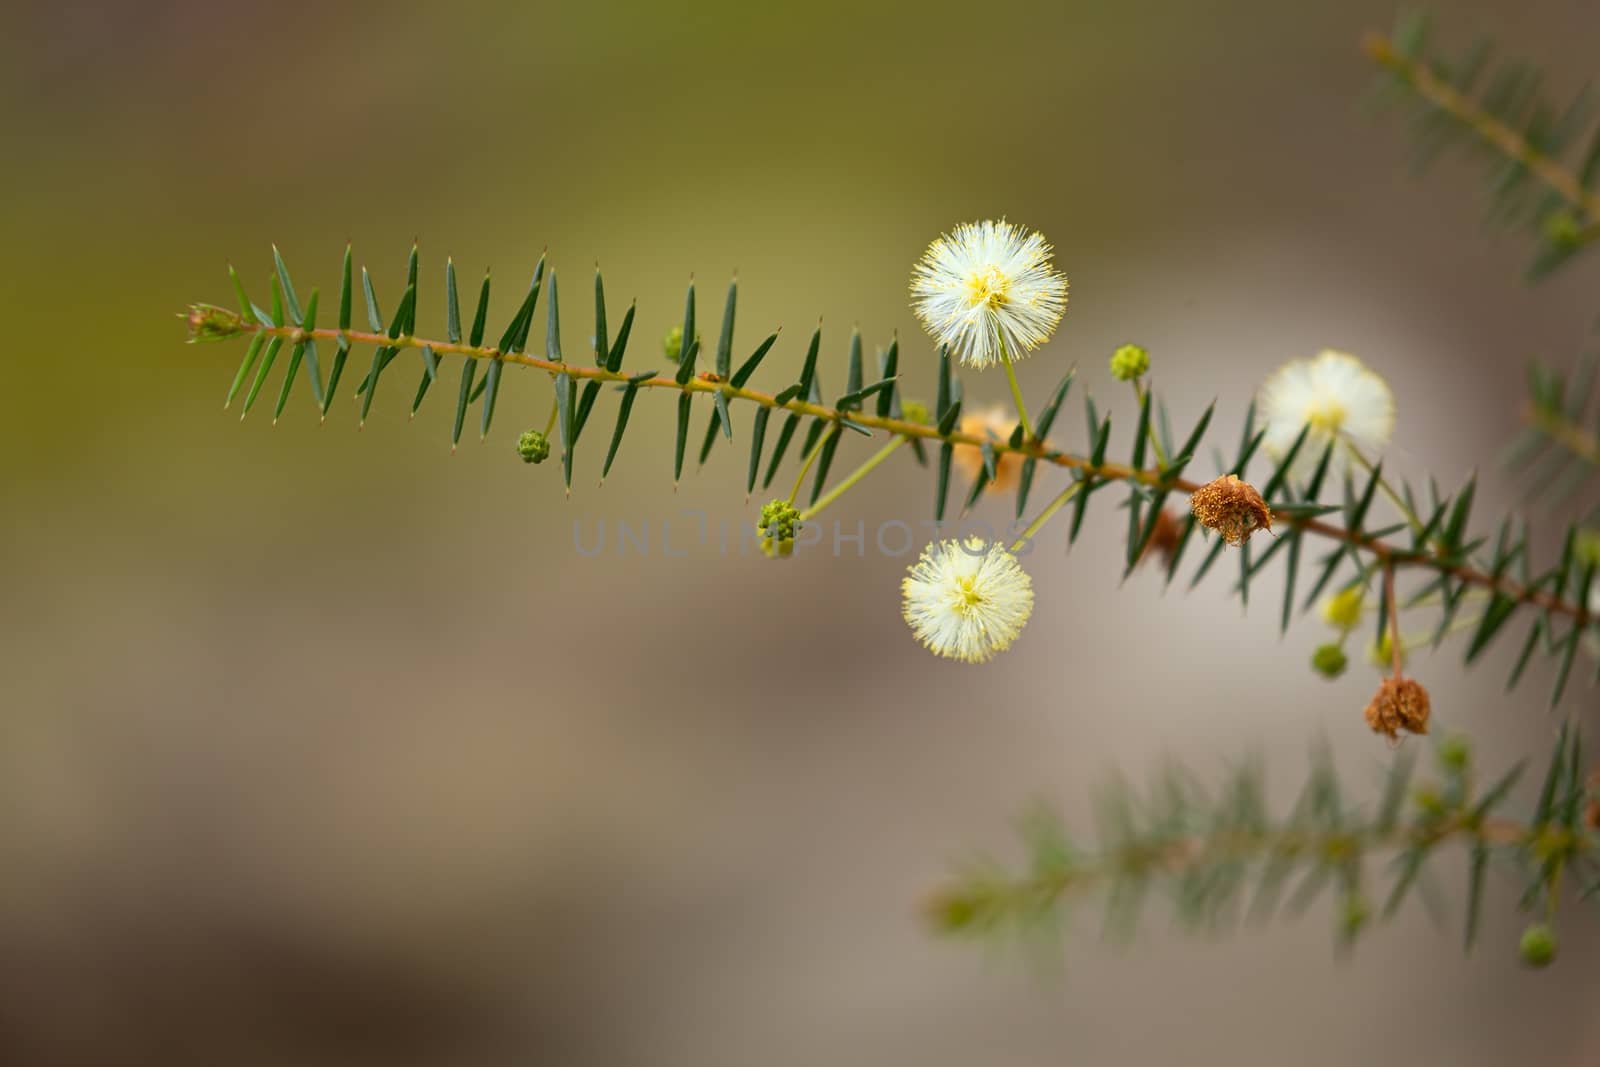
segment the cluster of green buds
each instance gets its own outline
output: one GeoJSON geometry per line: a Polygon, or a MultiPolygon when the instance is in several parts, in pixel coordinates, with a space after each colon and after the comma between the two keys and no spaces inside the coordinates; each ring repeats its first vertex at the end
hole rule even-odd
{"type": "Polygon", "coordinates": [[[757,528],[762,536],[762,550],[771,558],[785,558],[793,554],[795,534],[799,527],[800,513],[788,500],[775,499],[763,506],[757,528]]]}
{"type": "Polygon", "coordinates": [[[536,464],[543,462],[550,455],[550,443],[545,433],[537,430],[530,429],[521,434],[518,441],[517,449],[524,462],[536,464]]]}

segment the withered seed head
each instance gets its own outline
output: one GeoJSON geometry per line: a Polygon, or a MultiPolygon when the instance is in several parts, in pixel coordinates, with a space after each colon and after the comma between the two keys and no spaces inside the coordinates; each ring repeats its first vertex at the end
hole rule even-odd
{"type": "Polygon", "coordinates": [[[1401,677],[1390,677],[1383,680],[1376,694],[1365,710],[1366,721],[1373,731],[1384,734],[1393,741],[1402,730],[1415,734],[1427,734],[1431,709],[1430,698],[1425,688],[1412,679],[1401,677]]]}
{"type": "Polygon", "coordinates": [[[1270,509],[1254,487],[1230,474],[1217,479],[1196,490],[1191,497],[1191,510],[1201,524],[1220,533],[1230,545],[1240,545],[1257,529],[1267,529],[1270,533],[1272,517],[1270,509]]]}

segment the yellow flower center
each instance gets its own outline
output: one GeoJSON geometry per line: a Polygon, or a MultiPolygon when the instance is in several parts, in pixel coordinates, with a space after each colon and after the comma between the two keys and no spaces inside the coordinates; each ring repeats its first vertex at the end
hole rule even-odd
{"type": "Polygon", "coordinates": [[[1306,412],[1306,421],[1316,431],[1331,435],[1338,434],[1347,413],[1345,407],[1332,397],[1324,397],[1313,403],[1306,412]]]}
{"type": "Polygon", "coordinates": [[[1011,279],[996,266],[991,265],[984,270],[972,272],[967,281],[969,305],[973,307],[986,306],[991,310],[995,310],[1007,303],[1011,279]]]}
{"type": "Polygon", "coordinates": [[[976,578],[970,577],[958,578],[956,583],[959,591],[959,600],[957,606],[958,610],[965,611],[982,602],[983,598],[974,588],[976,578]]]}

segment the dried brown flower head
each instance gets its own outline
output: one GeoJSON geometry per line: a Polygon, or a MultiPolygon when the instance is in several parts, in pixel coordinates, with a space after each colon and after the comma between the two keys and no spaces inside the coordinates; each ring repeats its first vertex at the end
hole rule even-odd
{"type": "Polygon", "coordinates": [[[1412,679],[1401,677],[1390,677],[1383,680],[1377,692],[1365,710],[1366,721],[1374,732],[1381,733],[1394,740],[1402,730],[1415,734],[1427,734],[1431,709],[1430,698],[1425,688],[1412,679]]]}
{"type": "Polygon", "coordinates": [[[1230,545],[1240,545],[1257,529],[1271,530],[1271,511],[1255,488],[1231,474],[1217,479],[1196,490],[1191,497],[1191,510],[1201,524],[1220,533],[1230,545]]]}
{"type": "Polygon", "coordinates": [[[1157,515],[1152,533],[1141,554],[1140,563],[1153,552],[1158,552],[1162,558],[1163,564],[1169,564],[1181,538],[1182,528],[1169,509],[1163,508],[1157,515]]]}

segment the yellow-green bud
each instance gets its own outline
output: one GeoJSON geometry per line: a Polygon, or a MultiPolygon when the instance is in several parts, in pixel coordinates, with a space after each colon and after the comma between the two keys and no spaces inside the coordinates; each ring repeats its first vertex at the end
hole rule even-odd
{"type": "Polygon", "coordinates": [[[921,425],[928,425],[930,421],[930,414],[926,405],[920,401],[912,400],[906,400],[903,405],[902,416],[903,421],[921,425]]]}
{"type": "MultiPolygon", "coordinates": [[[[1370,664],[1383,670],[1389,670],[1393,663],[1393,627],[1385,630],[1381,643],[1371,640],[1367,641],[1365,652],[1367,660],[1370,664]]],[[[1407,651],[1402,641],[1399,657],[1403,667],[1407,658],[1407,651]]]]}
{"type": "Polygon", "coordinates": [[[1448,770],[1459,773],[1469,766],[1471,759],[1471,744],[1469,739],[1461,735],[1450,735],[1440,740],[1437,750],[1437,757],[1440,764],[1448,770]]]}
{"type": "Polygon", "coordinates": [[[1352,892],[1343,899],[1340,915],[1340,924],[1346,937],[1355,937],[1365,925],[1370,917],[1370,909],[1366,900],[1359,892],[1352,892]]]}
{"type": "Polygon", "coordinates": [[[550,444],[545,434],[540,431],[530,429],[521,434],[518,441],[517,450],[525,462],[535,464],[542,463],[550,454],[550,444]]]}
{"type": "Polygon", "coordinates": [[[1413,791],[1412,797],[1414,801],[1421,810],[1430,815],[1438,815],[1443,813],[1445,809],[1443,800],[1437,788],[1432,785],[1423,785],[1413,791]]]}
{"type": "Polygon", "coordinates": [[[1133,344],[1124,344],[1115,350],[1110,359],[1110,371],[1118,380],[1131,381],[1138,379],[1148,372],[1150,364],[1148,352],[1141,346],[1133,344]]]}
{"type": "Polygon", "coordinates": [[[1548,965],[1555,956],[1557,945],[1553,930],[1545,923],[1536,923],[1526,928],[1521,937],[1519,950],[1522,960],[1531,967],[1542,968],[1548,965]]]}
{"type": "Polygon", "coordinates": [[[1347,655],[1339,645],[1334,643],[1327,643],[1316,648],[1312,658],[1313,668],[1320,674],[1329,679],[1337,678],[1345,671],[1348,665],[1347,655]]]}
{"type": "Polygon", "coordinates": [[[1583,565],[1600,565],[1600,530],[1592,528],[1582,528],[1575,532],[1573,542],[1574,557],[1583,565]]]}
{"type": "Polygon", "coordinates": [[[1550,242],[1561,245],[1576,245],[1583,239],[1583,227],[1570,211],[1558,210],[1546,216],[1542,224],[1544,235],[1550,242]]]}
{"type": "MultiPolygon", "coordinates": [[[[669,328],[664,335],[662,340],[663,352],[668,359],[674,362],[679,362],[683,351],[683,330],[681,325],[669,328]]],[[[695,340],[700,341],[701,337],[697,332],[695,340]]]]}
{"type": "Polygon", "coordinates": [[[1320,612],[1324,620],[1330,625],[1342,630],[1350,630],[1360,624],[1364,598],[1363,589],[1359,586],[1352,586],[1323,601],[1320,612]]]}

